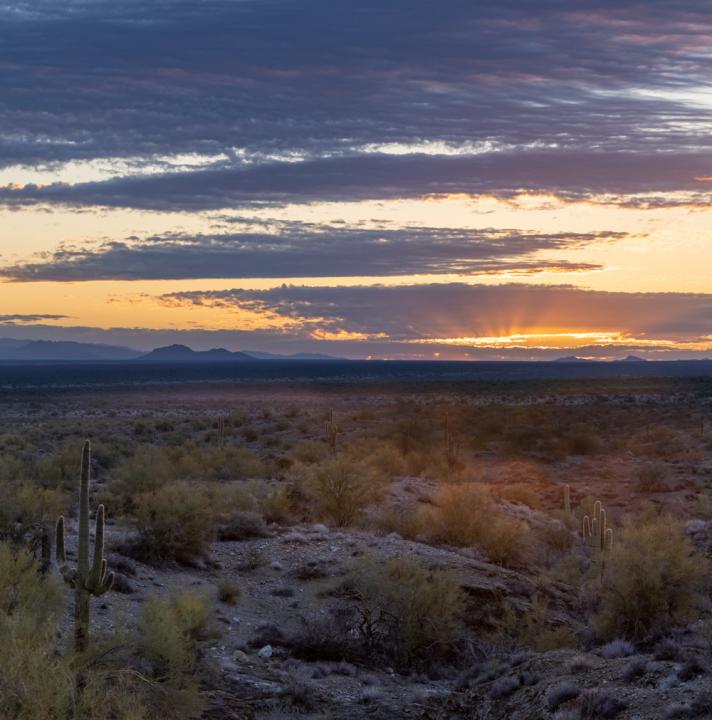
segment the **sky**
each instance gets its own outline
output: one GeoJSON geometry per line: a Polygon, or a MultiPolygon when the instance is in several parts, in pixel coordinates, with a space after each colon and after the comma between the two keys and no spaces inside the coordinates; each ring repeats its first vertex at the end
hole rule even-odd
{"type": "Polygon", "coordinates": [[[0,337],[98,342],[148,349],[177,341],[201,349],[319,352],[353,358],[525,360],[570,356],[609,359],[634,355],[651,359],[712,358],[712,11],[705,0],[164,0],[38,0],[0,2],[0,337]]]}

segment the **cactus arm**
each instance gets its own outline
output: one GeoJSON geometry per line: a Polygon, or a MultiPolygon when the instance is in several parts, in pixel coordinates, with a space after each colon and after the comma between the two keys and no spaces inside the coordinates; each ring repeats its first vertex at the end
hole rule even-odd
{"type": "Polygon", "coordinates": [[[97,508],[96,519],[96,527],[94,547],[94,552],[92,568],[87,581],[87,589],[91,591],[94,588],[100,587],[102,579],[102,575],[106,573],[106,563],[104,558],[105,511],[103,504],[97,508]]]}
{"type": "Polygon", "coordinates": [[[56,562],[61,566],[66,563],[65,536],[64,521],[64,516],[61,516],[57,519],[55,531],[55,550],[56,562]]]}

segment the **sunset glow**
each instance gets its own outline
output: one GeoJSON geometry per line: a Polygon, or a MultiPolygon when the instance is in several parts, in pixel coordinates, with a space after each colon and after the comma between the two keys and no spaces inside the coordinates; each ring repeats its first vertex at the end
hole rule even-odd
{"type": "Polygon", "coordinates": [[[0,336],[90,340],[147,348],[168,340],[213,347],[332,352],[352,357],[421,356],[437,345],[438,357],[520,356],[584,350],[594,357],[633,353],[651,357],[700,357],[712,351],[712,317],[701,310],[683,326],[647,329],[651,309],[678,322],[677,306],[707,308],[712,296],[712,157],[707,151],[712,109],[706,85],[711,61],[703,52],[712,29],[707,16],[667,4],[633,12],[591,4],[582,26],[579,13],[553,5],[542,8],[541,22],[532,27],[524,2],[505,14],[493,3],[476,12],[463,6],[445,23],[436,11],[398,20],[403,36],[418,35],[423,46],[379,43],[395,18],[376,2],[363,7],[372,31],[367,37],[352,29],[351,8],[329,4],[316,14],[342,52],[337,60],[304,55],[314,29],[296,37],[286,50],[273,29],[292,9],[249,2],[217,6],[214,14],[196,17],[179,2],[169,21],[132,2],[120,11],[100,2],[27,12],[1,5],[4,63],[16,69],[19,85],[32,89],[32,108],[13,87],[0,98],[0,275],[0,336]],[[89,63],[122,79],[107,95],[100,80],[88,78],[77,96],[72,87],[75,60],[58,52],[53,79],[44,75],[35,49],[60,47],[69,19],[100,40],[116,22],[142,40],[142,54],[129,61],[109,42],[89,63]],[[451,315],[428,303],[429,287],[440,285],[439,301],[447,306],[461,285],[494,288],[486,304],[451,315]],[[540,314],[529,312],[527,288],[568,288],[586,301],[577,317],[560,305],[535,303],[540,314]],[[414,310],[402,327],[391,306],[378,304],[382,287],[424,288],[408,294],[414,310]],[[279,308],[244,294],[280,290],[301,287],[299,301],[280,300],[279,308]],[[508,58],[496,63],[478,46],[480,34],[498,38],[508,58]],[[314,317],[308,291],[330,291],[328,316],[314,317]],[[180,59],[161,55],[161,39],[169,36],[187,51],[180,59]],[[218,98],[210,115],[201,112],[205,98],[218,98]],[[244,91],[250,94],[249,113],[238,112],[244,91]],[[364,312],[374,321],[362,328],[353,318],[364,312]],[[349,305],[358,286],[360,306],[349,305]],[[268,100],[282,93],[279,108],[268,100]],[[645,45],[657,43],[654,59],[645,45]],[[372,56],[378,73],[362,58],[372,56]],[[511,285],[520,286],[513,305],[511,285]]]}

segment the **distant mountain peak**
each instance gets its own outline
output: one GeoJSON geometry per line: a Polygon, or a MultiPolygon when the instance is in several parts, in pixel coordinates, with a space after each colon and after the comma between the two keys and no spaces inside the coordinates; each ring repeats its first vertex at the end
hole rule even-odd
{"type": "Polygon", "coordinates": [[[632,355],[628,355],[621,361],[624,362],[649,362],[644,358],[640,358],[642,357],[632,355]]]}
{"type": "Polygon", "coordinates": [[[224,348],[216,348],[206,351],[196,351],[186,345],[176,344],[157,348],[139,358],[140,361],[147,362],[227,362],[251,360],[252,358],[244,353],[240,352],[232,352],[224,348]]]}

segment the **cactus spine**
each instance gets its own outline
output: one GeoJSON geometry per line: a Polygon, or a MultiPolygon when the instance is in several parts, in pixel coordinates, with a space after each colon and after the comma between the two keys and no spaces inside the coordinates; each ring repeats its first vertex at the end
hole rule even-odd
{"type": "Polygon", "coordinates": [[[59,516],[56,526],[56,559],[65,582],[74,589],[75,597],[74,619],[75,623],[75,648],[78,653],[87,650],[89,637],[90,602],[91,596],[100,596],[111,588],[115,574],[107,572],[107,562],[104,556],[105,510],[102,504],[97,509],[93,559],[90,563],[89,498],[89,490],[91,455],[91,445],[87,439],[83,448],[80,479],[79,533],[77,567],[69,568],[66,561],[64,516],[59,516]]]}
{"type": "Polygon", "coordinates": [[[602,573],[606,561],[612,550],[613,544],[613,529],[607,526],[607,519],[606,512],[599,500],[594,503],[593,518],[590,518],[587,514],[583,519],[583,537],[592,549],[593,561],[599,568],[602,573]]]}

